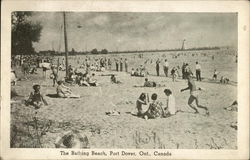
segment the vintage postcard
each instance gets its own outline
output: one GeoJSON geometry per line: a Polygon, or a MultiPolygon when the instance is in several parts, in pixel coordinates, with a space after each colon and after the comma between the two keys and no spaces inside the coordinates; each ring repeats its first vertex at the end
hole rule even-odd
{"type": "Polygon", "coordinates": [[[249,159],[249,2],[245,1],[128,1],[18,1],[12,0],[2,2],[1,34],[1,159],[12,159],[249,159]]]}

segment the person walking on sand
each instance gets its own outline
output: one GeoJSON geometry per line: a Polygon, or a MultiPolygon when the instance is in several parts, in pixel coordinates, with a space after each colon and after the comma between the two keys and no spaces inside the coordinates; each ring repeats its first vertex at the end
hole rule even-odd
{"type": "Polygon", "coordinates": [[[159,57],[156,62],[156,72],[158,77],[159,75],[159,69],[160,67],[159,66],[160,62],[159,57]]]}
{"type": "Polygon", "coordinates": [[[166,58],[163,66],[163,69],[166,77],[168,77],[168,74],[169,64],[166,58]]]}
{"type": "MultiPolygon", "coordinates": [[[[195,101],[198,108],[201,108],[206,110],[206,115],[210,115],[209,114],[208,108],[199,104],[199,102],[198,91],[197,91],[195,83],[190,74],[191,73],[187,74],[188,86],[187,88],[181,89],[181,93],[182,92],[186,90],[190,90],[190,96],[188,100],[188,105],[194,110],[195,110],[196,115],[198,113],[199,113],[197,109],[192,103],[195,101]]],[[[198,89],[201,90],[201,88],[198,89]]]]}
{"type": "Polygon", "coordinates": [[[196,77],[197,81],[201,81],[201,67],[199,63],[197,61],[196,63],[196,67],[195,65],[196,71],[196,77]]]}

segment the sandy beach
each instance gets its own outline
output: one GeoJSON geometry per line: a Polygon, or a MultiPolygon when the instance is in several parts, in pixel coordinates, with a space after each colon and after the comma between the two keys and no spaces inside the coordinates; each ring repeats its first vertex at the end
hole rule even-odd
{"type": "MultiPolygon", "coordinates": [[[[29,75],[27,80],[22,79],[20,68],[16,68],[17,74],[21,79],[14,88],[18,94],[24,96],[11,105],[11,125],[12,129],[11,136],[15,140],[10,147],[19,148],[41,147],[44,148],[55,148],[55,139],[66,131],[77,130],[82,136],[87,136],[90,148],[117,148],[136,149],[141,148],[145,149],[150,148],[161,149],[165,148],[172,149],[237,149],[237,130],[231,127],[232,122],[237,122],[237,112],[233,111],[228,111],[223,108],[232,104],[237,98],[237,66],[232,55],[220,54],[216,54],[217,51],[208,51],[215,55],[215,62],[211,60],[211,55],[202,57],[199,54],[199,61],[202,66],[202,75],[205,79],[200,82],[195,81],[197,86],[205,89],[199,92],[200,103],[208,107],[210,115],[206,117],[204,111],[199,109],[200,114],[193,114],[193,110],[187,105],[189,95],[189,91],[183,92],[179,91],[187,86],[187,81],[180,78],[174,83],[170,77],[165,78],[161,67],[161,77],[155,77],[155,61],[147,67],[150,74],[147,78],[166,87],[143,88],[133,86],[143,84],[145,77],[131,77],[129,73],[112,71],[96,72],[96,78],[100,86],[94,87],[89,87],[69,86],[73,92],[82,96],[78,99],[66,98],[55,98],[47,95],[56,94],[56,87],[52,87],[52,81],[49,77],[51,71],[48,71],[46,80],[42,76],[42,69],[38,69],[37,74],[29,75]],[[130,114],[136,110],[135,103],[140,94],[144,92],[150,95],[154,93],[158,93],[158,100],[165,105],[166,101],[166,97],[162,91],[167,88],[171,89],[176,100],[176,108],[182,111],[175,115],[167,118],[152,119],[146,120],[130,114]],[[36,83],[41,85],[41,92],[49,104],[37,110],[30,106],[25,106],[22,101],[27,98],[32,89],[32,85],[36,83]],[[212,74],[215,68],[219,70],[224,75],[231,78],[230,84],[223,84],[211,81],[212,74]],[[32,126],[32,121],[34,116],[38,118],[39,132],[47,123],[49,127],[43,135],[37,136],[36,130],[32,126]],[[108,74],[116,74],[117,78],[123,84],[111,84],[108,74]],[[120,111],[120,115],[114,116],[109,116],[104,113],[113,110],[120,111]]],[[[151,57],[154,59],[161,58],[165,55],[170,61],[171,66],[181,65],[184,60],[193,66],[198,56],[181,56],[176,59],[171,59],[171,55],[166,53],[160,54],[153,54],[147,53],[143,59],[139,59],[130,53],[126,56],[130,63],[129,68],[137,66],[136,62],[142,62],[151,57]]],[[[70,57],[70,64],[77,66],[75,61],[76,57],[70,57]]],[[[59,77],[62,78],[66,73],[59,70],[59,77]]],[[[79,60],[84,60],[86,56],[82,56],[79,60]]],[[[119,57],[124,55],[114,55],[119,57]]]]}

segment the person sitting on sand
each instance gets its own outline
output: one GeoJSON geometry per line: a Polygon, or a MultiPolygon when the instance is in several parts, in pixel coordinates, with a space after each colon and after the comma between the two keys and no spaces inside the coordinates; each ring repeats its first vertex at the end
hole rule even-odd
{"type": "Polygon", "coordinates": [[[133,67],[131,70],[131,76],[135,76],[135,72],[133,67]]]}
{"type": "Polygon", "coordinates": [[[150,118],[151,119],[153,119],[158,118],[163,116],[163,112],[162,105],[161,103],[157,101],[157,94],[155,93],[153,94],[152,94],[151,98],[152,102],[149,105],[149,106],[148,110],[144,113],[144,117],[146,120],[150,118]]]}
{"type": "Polygon", "coordinates": [[[39,109],[43,104],[48,105],[47,101],[45,100],[43,96],[40,92],[40,85],[34,85],[33,87],[34,91],[30,93],[30,95],[28,99],[28,100],[25,101],[26,106],[27,105],[31,105],[35,107],[35,109],[39,109]]]}
{"type": "Polygon", "coordinates": [[[111,77],[111,83],[121,84],[119,83],[122,83],[118,80],[116,78],[114,74],[112,74],[111,77]]]}
{"type": "Polygon", "coordinates": [[[229,82],[229,78],[222,76],[221,77],[220,83],[224,84],[228,84],[229,82]]]}
{"type": "Polygon", "coordinates": [[[97,80],[95,78],[95,73],[92,73],[92,76],[89,77],[89,82],[88,82],[90,86],[98,86],[97,80]]]}
{"type": "Polygon", "coordinates": [[[146,105],[147,105],[147,102],[149,102],[148,95],[144,93],[142,93],[139,97],[136,102],[136,106],[138,113],[137,111],[137,116],[141,117],[145,116],[144,115],[143,107],[141,106],[146,105]]]}
{"type": "Polygon", "coordinates": [[[176,111],[175,101],[175,97],[172,95],[172,91],[169,89],[165,89],[164,92],[167,97],[166,107],[164,109],[165,114],[164,115],[166,116],[175,115],[176,111]]]}
{"type": "Polygon", "coordinates": [[[86,76],[82,76],[79,83],[81,87],[82,86],[89,86],[87,87],[91,86],[89,84],[86,76]]]}
{"type": "Polygon", "coordinates": [[[156,87],[156,83],[152,81],[148,81],[148,78],[145,78],[145,81],[143,86],[146,87],[156,87]]]}
{"type": "Polygon", "coordinates": [[[58,81],[57,83],[58,83],[57,89],[57,93],[58,97],[65,98],[80,98],[80,97],[79,95],[75,95],[73,94],[71,89],[68,87],[64,86],[62,81],[58,81]]]}
{"type": "MultiPolygon", "coordinates": [[[[206,110],[206,115],[210,115],[209,114],[208,108],[199,104],[198,91],[197,91],[195,83],[190,74],[187,74],[188,83],[188,87],[184,89],[181,89],[181,93],[182,92],[186,90],[190,90],[190,96],[188,100],[188,104],[194,111],[195,109],[195,114],[199,113],[197,109],[192,103],[195,101],[198,108],[201,108],[206,110]]],[[[198,89],[201,90],[201,88],[198,89]]]]}
{"type": "Polygon", "coordinates": [[[139,69],[137,67],[134,73],[134,76],[139,76],[139,69]]]}

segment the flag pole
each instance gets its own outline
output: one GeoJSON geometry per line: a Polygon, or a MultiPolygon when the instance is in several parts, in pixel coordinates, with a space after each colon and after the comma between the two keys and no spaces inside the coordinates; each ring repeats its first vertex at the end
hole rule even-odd
{"type": "Polygon", "coordinates": [[[64,26],[64,35],[65,49],[65,53],[66,67],[66,76],[68,79],[69,74],[68,67],[68,46],[67,39],[66,24],[66,14],[67,13],[63,12],[64,26]]]}

